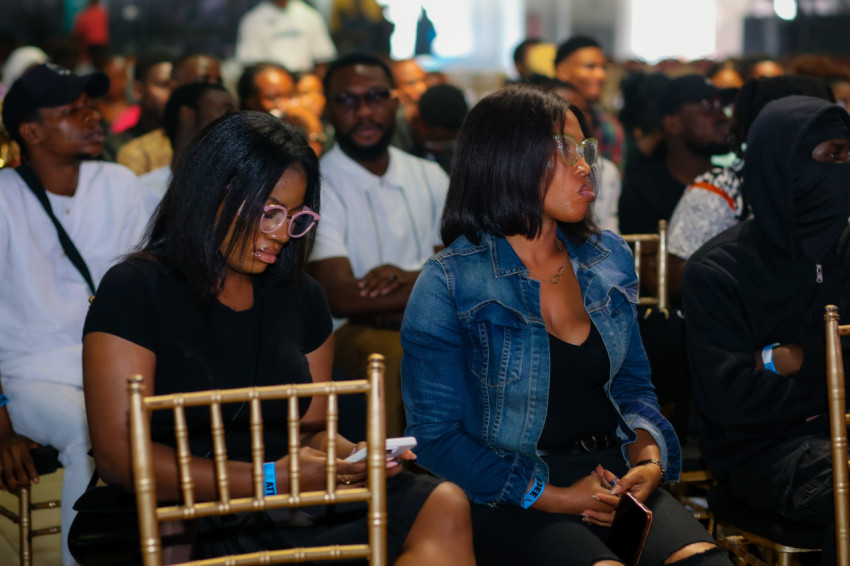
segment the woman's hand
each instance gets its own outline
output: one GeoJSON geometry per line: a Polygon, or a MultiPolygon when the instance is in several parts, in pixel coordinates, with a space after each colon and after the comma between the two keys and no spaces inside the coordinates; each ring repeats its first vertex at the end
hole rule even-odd
{"type": "Polygon", "coordinates": [[[660,467],[654,463],[649,463],[631,468],[628,473],[618,480],[610,492],[614,495],[619,495],[627,491],[631,492],[640,502],[644,502],[662,482],[662,472],[660,467]]]}
{"type": "Polygon", "coordinates": [[[584,521],[590,524],[602,526],[610,526],[619,498],[610,494],[609,485],[603,476],[613,479],[614,475],[598,466],[597,470],[603,470],[583,477],[568,487],[562,487],[547,485],[537,501],[532,505],[532,509],[548,512],[581,515],[584,521]]]}
{"type": "Polygon", "coordinates": [[[582,507],[579,512],[584,522],[598,526],[609,527],[613,520],[614,512],[619,502],[619,498],[609,492],[608,483],[604,478],[609,474],[613,479],[613,474],[599,466],[597,466],[597,470],[593,473],[580,479],[571,486],[579,495],[578,502],[582,507]]]}

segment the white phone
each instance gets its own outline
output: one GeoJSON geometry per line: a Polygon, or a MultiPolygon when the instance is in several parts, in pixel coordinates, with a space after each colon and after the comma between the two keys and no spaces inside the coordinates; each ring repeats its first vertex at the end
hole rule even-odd
{"type": "MultiPolygon", "coordinates": [[[[395,438],[390,438],[386,439],[386,459],[391,460],[396,458],[408,450],[416,446],[417,442],[414,437],[399,437],[395,438]]],[[[366,458],[367,452],[367,448],[363,448],[356,451],[344,460],[348,462],[358,462],[362,461],[366,458]]]]}

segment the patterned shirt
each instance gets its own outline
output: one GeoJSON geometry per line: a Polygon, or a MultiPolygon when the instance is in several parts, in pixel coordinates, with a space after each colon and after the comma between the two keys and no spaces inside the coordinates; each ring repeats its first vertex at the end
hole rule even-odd
{"type": "Polygon", "coordinates": [[[729,167],[716,167],[698,177],[686,189],[671,218],[668,233],[668,248],[669,252],[683,259],[687,259],[706,242],[718,234],[745,219],[746,213],[742,192],[744,160],[739,159],[729,167]]]}

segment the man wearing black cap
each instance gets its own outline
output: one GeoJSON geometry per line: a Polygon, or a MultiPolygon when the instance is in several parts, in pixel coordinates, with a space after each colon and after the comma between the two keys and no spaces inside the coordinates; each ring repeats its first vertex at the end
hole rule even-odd
{"type": "Polygon", "coordinates": [[[660,93],[658,102],[661,127],[666,145],[666,158],[643,168],[635,176],[625,178],[619,204],[620,233],[625,234],[648,233],[656,232],[659,219],[669,220],[686,186],[698,176],[712,168],[711,156],[727,153],[731,147],[728,140],[730,122],[725,112],[734,95],[734,91],[716,89],[707,79],[698,75],[686,75],[670,81],[660,93]]]}
{"type": "Polygon", "coordinates": [[[0,298],[0,374],[3,380],[0,395],[0,489],[14,489],[38,480],[29,451],[37,444],[54,446],[65,469],[62,496],[63,565],[75,563],[67,550],[66,537],[74,515],[73,504],[87,484],[93,470],[87,452],[89,445],[82,388],[81,331],[92,291],[112,262],[137,242],[146,222],[142,200],[133,173],[118,165],[88,159],[101,154],[104,137],[92,99],[105,93],[110,82],[102,72],[80,77],[49,63],[31,68],[18,79],[4,99],[2,117],[7,131],[21,146],[23,165],[17,169],[0,169],[0,276],[4,282],[0,298]]]}

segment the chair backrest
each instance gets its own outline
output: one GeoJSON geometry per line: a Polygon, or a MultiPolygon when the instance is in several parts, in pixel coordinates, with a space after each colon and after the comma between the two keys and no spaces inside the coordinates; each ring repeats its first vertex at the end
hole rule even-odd
{"type": "Polygon", "coordinates": [[[828,394],[833,472],[833,483],[835,510],[837,565],[842,566],[850,566],[850,462],[848,462],[848,440],[847,427],[850,422],[846,413],[844,368],[840,337],[850,334],[850,325],[839,325],[838,306],[828,305],[825,310],[826,330],[826,354],[828,394]]]}
{"type": "Polygon", "coordinates": [[[641,277],[642,260],[644,256],[655,251],[657,277],[656,275],[657,288],[655,294],[650,296],[642,295],[639,299],[639,304],[657,306],[659,310],[666,310],[668,306],[668,264],[667,241],[667,220],[659,220],[658,227],[658,233],[644,234],[635,234],[623,235],[624,240],[632,246],[636,274],[641,277]]]}
{"type": "Polygon", "coordinates": [[[137,375],[129,377],[132,465],[140,526],[141,550],[144,566],[161,565],[162,551],[159,523],[243,512],[359,501],[368,502],[369,544],[339,545],[267,551],[204,561],[205,564],[270,564],[339,559],[368,558],[372,566],[384,566],[386,561],[385,438],[383,396],[384,358],[374,353],[369,359],[367,379],[349,381],[239,388],[145,397],[141,377],[137,375]],[[367,444],[368,479],[365,488],[338,490],[336,486],[335,440],[338,421],[338,395],[365,394],[367,398],[367,444]],[[326,474],[326,490],[304,492],[300,487],[299,447],[299,398],[322,396],[328,397],[326,420],[328,436],[326,474]],[[262,400],[284,400],[288,402],[288,443],[290,458],[290,493],[264,495],[262,400]],[[228,403],[243,403],[250,408],[253,497],[231,498],[226,462],[225,431],[220,405],[228,403]],[[161,504],[157,502],[149,418],[152,411],[173,411],[182,504],[161,504]],[[196,502],[189,463],[191,459],[185,408],[204,406],[210,407],[214,465],[218,496],[216,501],[196,502]]]}

